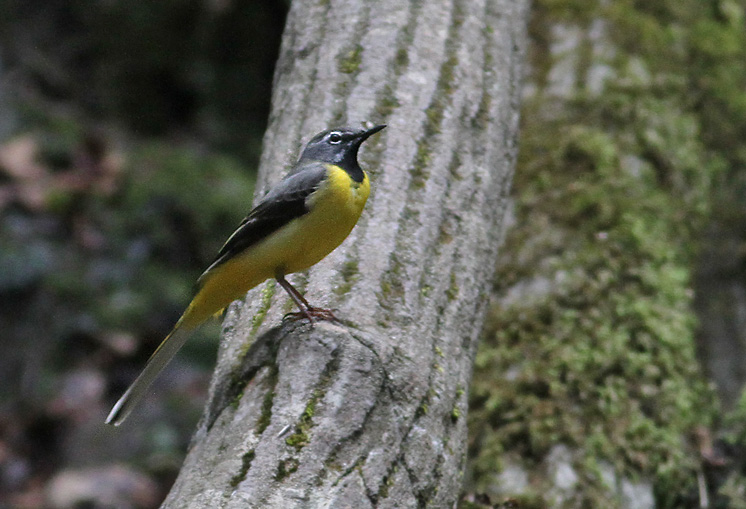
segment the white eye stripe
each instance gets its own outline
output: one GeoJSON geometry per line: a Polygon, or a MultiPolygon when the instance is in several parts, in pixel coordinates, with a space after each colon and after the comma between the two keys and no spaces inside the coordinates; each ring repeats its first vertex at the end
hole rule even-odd
{"type": "Polygon", "coordinates": [[[342,133],[337,131],[336,131],[329,133],[328,139],[330,143],[335,144],[339,144],[342,140],[342,133]]]}

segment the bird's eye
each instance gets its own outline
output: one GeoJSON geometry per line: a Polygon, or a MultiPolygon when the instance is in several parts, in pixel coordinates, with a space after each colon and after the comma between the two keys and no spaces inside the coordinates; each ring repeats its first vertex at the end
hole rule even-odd
{"type": "Polygon", "coordinates": [[[333,144],[337,144],[341,142],[342,140],[342,134],[338,132],[331,132],[329,136],[329,142],[333,144]]]}

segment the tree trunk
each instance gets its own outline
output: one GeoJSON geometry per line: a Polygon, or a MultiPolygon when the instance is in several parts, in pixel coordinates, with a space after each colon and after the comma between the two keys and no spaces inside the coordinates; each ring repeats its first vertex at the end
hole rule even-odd
{"type": "Polygon", "coordinates": [[[446,507],[455,505],[461,488],[465,458],[467,394],[477,339],[481,329],[498,245],[502,236],[506,197],[515,157],[520,69],[527,10],[525,1],[462,0],[294,2],[289,15],[275,77],[272,111],[260,169],[261,189],[279,181],[309,136],[326,127],[372,121],[390,126],[362,148],[361,162],[371,175],[373,190],[362,219],[347,242],[306,274],[290,277],[312,304],[336,309],[344,324],[280,323],[292,305],[272,281],[250,292],[245,304],[231,306],[224,323],[224,336],[207,408],[181,472],[164,505],[168,507],[446,507]]]}
{"type": "Polygon", "coordinates": [[[717,10],[702,10],[702,2],[585,2],[581,10],[573,0],[536,0],[532,5],[527,81],[523,103],[521,154],[514,184],[516,226],[507,236],[498,264],[494,307],[478,353],[470,408],[471,440],[468,490],[496,500],[515,497],[528,507],[601,507],[608,508],[735,507],[744,499],[743,454],[726,457],[724,450],[742,451],[745,435],[739,424],[735,446],[718,444],[718,423],[744,423],[743,411],[724,416],[699,363],[696,338],[719,334],[720,343],[708,346],[719,374],[729,378],[727,392],[734,399],[740,391],[737,366],[744,366],[736,331],[738,322],[722,311],[741,305],[737,283],[738,245],[720,222],[706,240],[698,291],[709,290],[699,295],[703,330],[696,330],[692,286],[698,244],[710,212],[735,220],[734,205],[713,192],[721,180],[743,204],[743,180],[737,178],[739,146],[743,146],[743,114],[727,108],[726,91],[734,104],[741,104],[744,74],[724,72],[743,67],[742,44],[716,49],[705,44],[713,40],[743,40],[742,21],[728,25],[717,10]],[[731,173],[723,179],[723,161],[732,161],[731,173]],[[667,36],[676,30],[676,46],[667,36]],[[706,25],[713,30],[704,34],[698,27],[706,25]]]}

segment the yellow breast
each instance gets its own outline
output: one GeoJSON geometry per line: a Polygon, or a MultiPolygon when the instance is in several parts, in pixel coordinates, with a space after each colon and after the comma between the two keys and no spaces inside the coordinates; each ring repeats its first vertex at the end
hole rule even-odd
{"type": "Polygon", "coordinates": [[[357,182],[352,179],[347,172],[335,165],[327,164],[328,177],[324,184],[307,199],[307,204],[311,210],[311,215],[317,210],[335,210],[342,215],[341,220],[351,220],[354,226],[358,219],[368,198],[370,187],[368,176],[364,172],[364,178],[362,182],[357,182]]]}
{"type": "Polygon", "coordinates": [[[286,272],[291,273],[306,269],[322,259],[342,243],[357,223],[369,195],[371,185],[366,174],[362,182],[356,182],[343,170],[336,165],[327,165],[328,177],[324,184],[308,198],[307,202],[310,212],[295,221],[296,227],[304,233],[296,236],[302,240],[287,261],[286,272]]]}

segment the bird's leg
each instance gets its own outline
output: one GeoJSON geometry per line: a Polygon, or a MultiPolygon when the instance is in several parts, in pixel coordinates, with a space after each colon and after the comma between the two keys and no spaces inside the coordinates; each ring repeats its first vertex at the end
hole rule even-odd
{"type": "Polygon", "coordinates": [[[300,292],[296,289],[285,279],[283,275],[276,275],[276,279],[283,289],[289,294],[291,298],[299,308],[302,311],[306,309],[311,307],[308,302],[300,292]]]}
{"type": "Polygon", "coordinates": [[[283,320],[298,320],[306,317],[313,324],[315,319],[331,321],[338,321],[332,310],[321,308],[311,306],[301,293],[296,289],[286,280],[282,274],[277,274],[275,277],[280,286],[287,292],[300,311],[288,313],[284,316],[283,320]]]}

